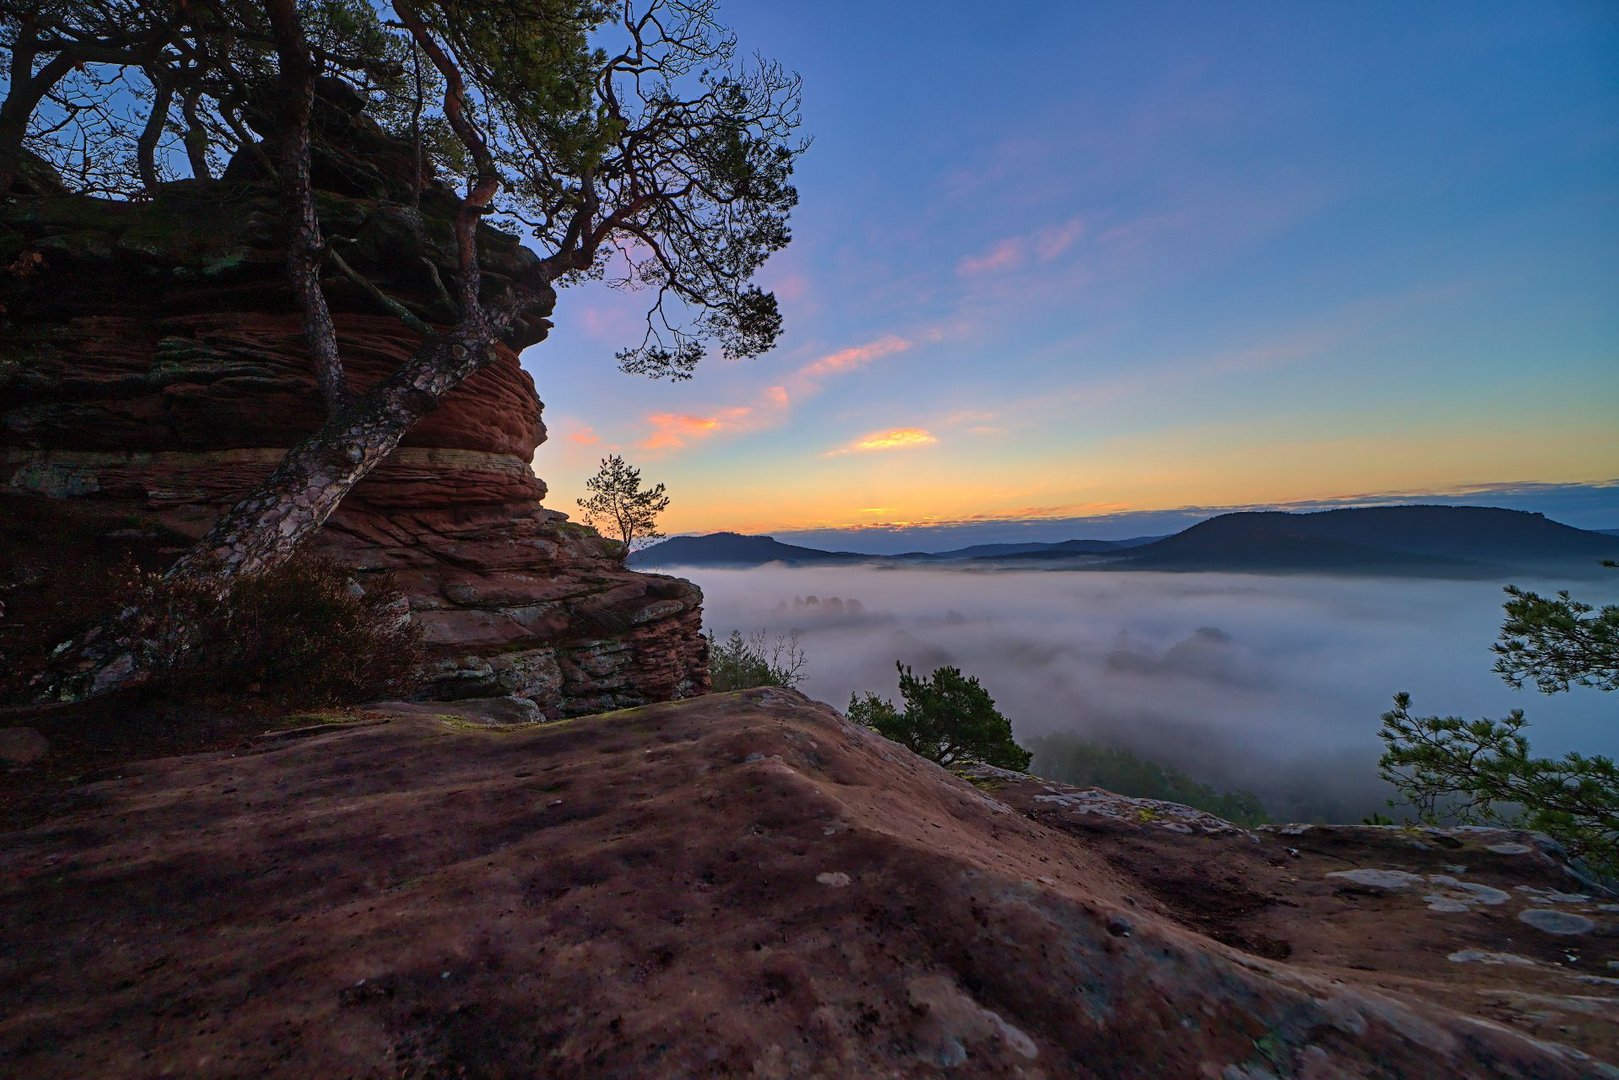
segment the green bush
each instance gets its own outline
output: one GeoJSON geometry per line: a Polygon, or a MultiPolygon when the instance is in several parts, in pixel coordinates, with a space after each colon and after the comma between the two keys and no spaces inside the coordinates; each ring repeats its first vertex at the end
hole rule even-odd
{"type": "Polygon", "coordinates": [[[348,704],[407,694],[418,685],[424,654],[421,629],[410,619],[403,595],[385,578],[360,591],[345,569],[325,559],[300,557],[264,572],[236,580],[224,595],[206,578],[167,582],[154,573],[136,577],[133,607],[152,680],[149,686],[173,697],[194,698],[255,692],[285,708],[348,704]]]}
{"type": "Polygon", "coordinates": [[[1240,825],[1251,827],[1269,822],[1271,818],[1258,796],[1246,790],[1222,791],[1197,781],[1177,768],[1141,758],[1126,749],[1068,735],[1060,734],[1032,739],[1033,769],[1037,774],[1077,786],[1095,786],[1121,795],[1174,802],[1202,810],[1240,825]]]}
{"type": "MultiPolygon", "coordinates": [[[[1380,761],[1381,774],[1426,823],[1502,824],[1544,831],[1600,875],[1619,879],[1619,768],[1611,758],[1570,753],[1559,759],[1531,757],[1523,710],[1515,709],[1503,720],[1411,715],[1409,694],[1395,694],[1394,709],[1384,714],[1379,735],[1386,747],[1380,761]]],[[[1496,646],[1495,672],[1516,689],[1531,681],[1545,694],[1565,692],[1576,685],[1609,692],[1619,688],[1619,606],[1594,607],[1573,599],[1566,591],[1549,598],[1509,585],[1504,620],[1496,646]]]]}
{"type": "Polygon", "coordinates": [[[723,642],[718,641],[712,630],[707,634],[711,687],[716,693],[766,686],[794,687],[802,680],[807,662],[796,631],[767,641],[765,631],[757,631],[746,637],[734,629],[723,642]]]}
{"type": "Polygon", "coordinates": [[[964,676],[956,667],[939,667],[929,677],[917,678],[904,664],[897,664],[905,707],[902,713],[890,702],[874,694],[852,695],[848,709],[848,719],[870,728],[911,751],[947,767],[972,763],[979,763],[1026,772],[1031,754],[1014,741],[1010,723],[975,677],[964,676]]]}
{"type": "Polygon", "coordinates": [[[1527,726],[1522,710],[1512,710],[1507,719],[1466,721],[1458,717],[1412,716],[1409,694],[1396,694],[1394,709],[1384,714],[1379,734],[1387,747],[1380,761],[1382,776],[1396,787],[1402,800],[1414,807],[1420,820],[1431,823],[1492,824],[1540,830],[1562,843],[1572,855],[1586,859],[1593,869],[1607,877],[1619,876],[1619,768],[1610,758],[1571,753],[1560,759],[1532,757],[1522,729],[1527,726]]]}

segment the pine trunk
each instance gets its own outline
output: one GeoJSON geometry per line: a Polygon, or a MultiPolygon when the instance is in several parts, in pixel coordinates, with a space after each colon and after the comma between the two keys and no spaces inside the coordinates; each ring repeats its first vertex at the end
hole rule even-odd
{"type": "MultiPolygon", "coordinates": [[[[319,529],[352,488],[392,452],[407,431],[440,403],[444,396],[491,361],[499,327],[484,324],[464,325],[427,343],[397,371],[330,416],[323,427],[289,451],[271,475],[229,509],[198,543],[170,569],[166,577],[211,581],[223,592],[239,576],[262,572],[286,560],[319,529]]],[[[76,700],[142,684],[151,676],[142,658],[142,643],[133,631],[138,613],[132,610],[65,648],[34,684],[37,700],[76,700]]],[[[543,298],[546,308],[555,298],[551,293],[543,298]]]]}
{"type": "Polygon", "coordinates": [[[217,578],[225,582],[239,575],[258,573],[285,560],[326,521],[350,489],[392,452],[409,428],[438,405],[443,396],[488,363],[492,354],[490,342],[464,333],[430,343],[390,377],[333,414],[322,428],[291,450],[268,478],[227,512],[201,541],[170,570],[168,576],[217,578]]]}
{"type": "Polygon", "coordinates": [[[21,91],[14,91],[0,105],[0,199],[6,198],[20,169],[23,144],[32,103],[23,102],[21,91]]]}

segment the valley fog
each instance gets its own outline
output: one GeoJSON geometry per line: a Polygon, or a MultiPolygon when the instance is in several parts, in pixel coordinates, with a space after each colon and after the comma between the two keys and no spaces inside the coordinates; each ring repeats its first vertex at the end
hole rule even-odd
{"type": "MultiPolygon", "coordinates": [[[[705,624],[723,637],[731,630],[799,633],[809,663],[800,690],[844,710],[852,692],[870,690],[897,701],[897,660],[924,674],[949,663],[979,677],[1021,738],[1064,732],[1107,742],[1183,769],[1202,782],[1254,790],[1278,820],[1355,820],[1384,807],[1389,790],[1376,777],[1379,717],[1396,691],[1410,691],[1415,713],[1500,718],[1515,706],[1525,710],[1533,753],[1619,753],[1612,696],[1584,688],[1553,696],[1513,690],[1490,671],[1503,596],[1498,584],[1423,580],[1239,575],[930,570],[861,567],[721,569],[670,567],[705,590],[705,624]]],[[[1574,594],[1592,603],[1612,598],[1585,583],[1574,594]]],[[[1559,583],[1524,580],[1523,586],[1550,593],[1559,583]]]]}

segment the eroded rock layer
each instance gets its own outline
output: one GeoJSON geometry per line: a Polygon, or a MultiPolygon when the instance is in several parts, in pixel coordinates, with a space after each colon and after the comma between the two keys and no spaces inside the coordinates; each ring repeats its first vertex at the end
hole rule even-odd
{"type": "MultiPolygon", "coordinates": [[[[269,472],[286,448],[317,427],[323,415],[276,240],[278,208],[269,191],[250,182],[197,184],[175,183],[153,202],[136,205],[53,194],[20,197],[0,211],[0,492],[84,500],[106,508],[110,530],[144,519],[199,537],[220,511],[269,472]]],[[[706,653],[700,634],[700,592],[687,581],[621,569],[598,536],[540,505],[546,490],[529,465],[545,434],[539,398],[512,348],[502,344],[496,362],[448,396],[345,501],[313,545],[365,574],[390,570],[404,588],[438,660],[430,692],[437,696],[521,696],[552,717],[678,697],[706,688],[706,653]]],[[[320,196],[323,224],[349,262],[429,322],[449,317],[435,280],[453,275],[444,193],[429,189],[417,203],[386,176],[333,169],[349,186],[320,196]]],[[[351,283],[329,272],[328,295],[350,380],[359,389],[382,377],[413,350],[418,336],[351,283]]],[[[485,285],[493,291],[533,257],[510,237],[485,229],[485,285]]],[[[520,327],[510,345],[518,347],[544,334],[539,325],[520,327]]],[[[358,117],[351,146],[379,136],[358,117]]]]}

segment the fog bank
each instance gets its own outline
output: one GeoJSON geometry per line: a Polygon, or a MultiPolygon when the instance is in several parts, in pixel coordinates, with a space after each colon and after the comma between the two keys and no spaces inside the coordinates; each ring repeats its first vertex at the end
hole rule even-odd
{"type": "Polygon", "coordinates": [[[1125,746],[1216,785],[1249,787],[1281,818],[1353,820],[1382,807],[1387,791],[1376,778],[1379,717],[1395,691],[1408,690],[1418,712],[1499,717],[1515,706],[1525,709],[1536,754],[1619,753],[1613,696],[1583,689],[1553,697],[1510,689],[1490,672],[1502,593],[1490,583],[1243,575],[767,567],[749,570],[670,568],[704,588],[707,625],[723,635],[730,630],[799,631],[810,664],[802,690],[842,709],[855,690],[897,697],[896,660],[923,672],[950,663],[981,679],[1021,737],[1067,731],[1125,746]]]}

